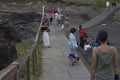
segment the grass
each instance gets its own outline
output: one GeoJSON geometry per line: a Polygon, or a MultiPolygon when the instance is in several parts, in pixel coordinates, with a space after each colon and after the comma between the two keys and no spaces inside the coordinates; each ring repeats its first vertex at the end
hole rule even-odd
{"type": "Polygon", "coordinates": [[[34,38],[30,38],[26,40],[21,43],[17,43],[16,45],[16,49],[17,51],[18,57],[22,55],[24,54],[22,53],[26,52],[24,51],[31,47],[32,43],[33,45],[34,38]]]}
{"type": "MultiPolygon", "coordinates": [[[[42,38],[40,38],[40,40],[38,44],[39,44],[39,52],[37,52],[37,61],[35,65],[35,75],[31,73],[30,79],[33,80],[38,80],[38,79],[42,72],[41,67],[42,57],[42,53],[41,55],[42,51],[41,53],[42,49],[41,45],[42,43],[42,38]]],[[[31,65],[31,62],[30,63],[31,65]]],[[[31,69],[32,71],[32,68],[31,69]]]]}
{"type": "MultiPolygon", "coordinates": [[[[30,56],[30,79],[33,80],[37,80],[39,76],[40,76],[42,71],[41,70],[41,64],[42,60],[41,55],[42,47],[41,49],[42,39],[41,37],[40,40],[38,44],[39,44],[39,51],[37,51],[37,62],[35,62],[35,74],[32,73],[32,56],[30,56]]],[[[21,43],[16,44],[16,48],[18,53],[18,56],[22,56],[26,49],[30,48],[32,45],[34,41],[34,38],[30,38],[25,41],[21,43]]],[[[24,76],[21,78],[23,79],[26,77],[24,76]]],[[[26,72],[22,73],[22,74],[26,74],[24,73],[26,72]]]]}

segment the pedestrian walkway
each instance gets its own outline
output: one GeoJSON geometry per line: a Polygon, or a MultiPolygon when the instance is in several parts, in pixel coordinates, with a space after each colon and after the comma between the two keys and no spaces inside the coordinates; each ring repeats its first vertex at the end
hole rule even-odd
{"type": "Polygon", "coordinates": [[[70,51],[70,50],[69,46],[68,41],[65,36],[61,29],[60,29],[54,25],[50,26],[51,28],[50,36],[51,44],[51,48],[43,48],[42,55],[42,74],[39,79],[40,80],[87,80],[91,79],[89,77],[89,72],[81,60],[74,66],[70,66],[69,64],[69,60],[68,60],[67,56],[70,51]]]}

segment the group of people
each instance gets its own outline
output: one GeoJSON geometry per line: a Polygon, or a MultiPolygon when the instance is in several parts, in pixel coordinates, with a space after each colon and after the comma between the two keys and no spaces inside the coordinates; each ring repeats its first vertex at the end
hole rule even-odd
{"type": "MultiPolygon", "coordinates": [[[[118,56],[118,52],[116,48],[112,46],[108,45],[108,43],[107,43],[109,35],[108,35],[107,31],[104,30],[100,30],[97,35],[97,37],[99,41],[100,45],[95,48],[93,48],[92,55],[92,59],[91,63],[92,61],[90,72],[90,80],[120,80],[118,79],[119,69],[118,56]]],[[[69,36],[69,45],[70,43],[71,52],[69,53],[69,57],[71,65],[74,65],[78,60],[78,55],[76,54],[76,50],[78,47],[77,40],[75,36],[76,29],[75,28],[71,28],[69,36]]],[[[82,42],[80,45],[83,49],[83,36],[84,34],[79,33],[81,34],[80,39],[82,42]]],[[[84,31],[83,29],[81,32],[84,31]]],[[[81,29],[81,26],[80,27],[81,29]]],[[[87,43],[88,45],[88,42],[87,43]]]]}
{"type": "Polygon", "coordinates": [[[47,23],[48,22],[49,25],[51,25],[53,21],[53,19],[54,17],[57,25],[57,26],[63,29],[64,27],[68,27],[70,22],[70,18],[68,14],[64,15],[62,13],[60,9],[61,8],[54,9],[51,7],[49,8],[48,9],[48,16],[46,15],[44,15],[43,21],[44,19],[47,23]]]}
{"type": "MultiPolygon", "coordinates": [[[[74,65],[79,59],[78,54],[77,56],[76,49],[77,49],[79,45],[78,46],[78,42],[75,36],[76,29],[75,28],[71,28],[70,30],[69,39],[69,43],[71,51],[69,54],[69,56],[68,56],[70,60],[70,65],[74,65]]],[[[83,27],[81,26],[83,25],[79,25],[78,28],[79,33],[80,37],[80,45],[81,49],[85,50],[86,52],[87,50],[90,46],[88,46],[87,37],[87,36],[83,27]]]]}
{"type": "Polygon", "coordinates": [[[111,2],[107,0],[106,3],[106,7],[109,8],[110,6],[115,7],[116,7],[117,4],[115,2],[111,2]]]}
{"type": "Polygon", "coordinates": [[[49,37],[50,27],[48,27],[52,24],[53,20],[54,17],[57,23],[57,25],[63,29],[65,25],[66,26],[68,27],[69,25],[69,19],[70,21],[68,13],[66,16],[65,15],[64,17],[59,8],[54,10],[54,9],[50,7],[48,10],[48,15],[44,15],[42,22],[41,32],[43,33],[43,45],[46,47],[50,47],[50,41],[49,37]]]}
{"type": "MultiPolygon", "coordinates": [[[[98,45],[96,47],[92,47],[89,43],[87,39],[88,36],[87,35],[82,25],[79,25],[78,28],[80,40],[80,44],[81,50],[82,48],[85,52],[88,48],[93,48],[92,55],[91,67],[90,72],[90,80],[118,80],[119,69],[118,66],[119,68],[118,61],[118,52],[116,48],[109,45],[108,43],[108,39],[109,35],[108,35],[107,31],[103,30],[100,30],[97,35],[97,38],[96,38],[98,42],[98,45]]],[[[79,61],[79,57],[76,52],[76,49],[79,47],[78,42],[75,35],[76,31],[76,29],[75,28],[71,28],[70,31],[69,38],[70,52],[68,56],[68,57],[70,61],[70,65],[72,65],[72,66],[79,61]]],[[[49,32],[50,30],[49,29],[48,20],[45,18],[43,21],[43,28],[42,26],[41,30],[43,33],[43,40],[44,46],[50,47],[49,32]]],[[[61,19],[59,15],[59,13],[55,12],[55,16],[58,22],[58,24],[62,22],[58,20],[61,19]]],[[[65,23],[69,24],[69,15],[67,15],[65,21],[65,23]]]]}
{"type": "Polygon", "coordinates": [[[42,22],[41,32],[43,32],[43,45],[46,47],[50,47],[50,41],[49,37],[50,27],[49,27],[52,23],[53,22],[53,18],[55,18],[56,21],[58,26],[60,26],[63,30],[64,26],[68,26],[69,24],[69,15],[68,14],[65,16],[64,17],[59,8],[54,10],[54,9],[50,7],[49,9],[48,7],[48,15],[44,15],[42,22]]]}
{"type": "Polygon", "coordinates": [[[55,12],[55,17],[58,27],[61,27],[63,30],[64,27],[68,27],[69,26],[70,18],[68,14],[65,15],[65,16],[60,12],[55,12]]]}

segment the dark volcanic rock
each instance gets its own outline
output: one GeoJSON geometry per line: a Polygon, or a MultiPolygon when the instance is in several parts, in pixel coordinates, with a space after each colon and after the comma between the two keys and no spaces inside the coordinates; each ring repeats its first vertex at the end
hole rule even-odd
{"type": "Polygon", "coordinates": [[[21,42],[21,38],[19,37],[18,36],[18,35],[15,28],[14,27],[4,26],[0,26],[0,31],[1,31],[5,32],[2,34],[4,35],[3,38],[7,39],[9,41],[21,42]]]}
{"type": "MultiPolygon", "coordinates": [[[[36,34],[37,33],[33,30],[36,29],[36,25],[35,22],[39,22],[37,24],[41,21],[41,15],[35,12],[30,12],[26,13],[13,13],[7,16],[2,16],[0,17],[1,21],[0,20],[0,25],[5,25],[10,26],[15,29],[12,30],[16,30],[17,33],[14,34],[18,34],[16,35],[22,39],[22,40],[27,39],[31,37],[34,37],[36,34]]],[[[7,31],[8,33],[10,32],[8,31],[7,31]]],[[[37,27],[39,26],[38,24],[37,27]]]]}
{"type": "Polygon", "coordinates": [[[41,18],[41,15],[34,12],[31,12],[27,13],[14,13],[10,15],[10,19],[13,20],[11,22],[15,24],[23,24],[21,23],[25,24],[23,23],[33,22],[40,21],[41,20],[40,16],[41,18]]]}
{"type": "Polygon", "coordinates": [[[21,42],[23,40],[33,37],[35,37],[36,33],[34,30],[38,28],[36,27],[39,27],[39,24],[38,24],[41,20],[41,15],[34,12],[30,12],[28,13],[15,13],[8,15],[4,16],[0,16],[0,70],[7,66],[17,58],[17,53],[16,48],[14,42],[21,42]],[[37,26],[35,22],[37,22],[38,25],[37,26]]]}
{"type": "Polygon", "coordinates": [[[1,16],[0,20],[1,19],[0,25],[7,25],[12,23],[16,25],[21,24],[23,24],[31,22],[35,22],[39,21],[40,23],[41,19],[41,15],[36,13],[37,12],[30,12],[26,13],[13,13],[7,16],[1,16]]]}
{"type": "Polygon", "coordinates": [[[4,27],[1,31],[0,29],[0,70],[7,66],[8,65],[12,62],[17,58],[17,52],[15,47],[13,43],[13,41],[9,41],[8,39],[5,39],[6,31],[5,32],[4,27]]]}

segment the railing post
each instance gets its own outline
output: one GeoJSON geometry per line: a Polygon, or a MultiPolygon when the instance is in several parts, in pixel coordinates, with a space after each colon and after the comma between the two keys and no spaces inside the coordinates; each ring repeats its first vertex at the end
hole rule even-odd
{"type": "Polygon", "coordinates": [[[30,67],[29,64],[30,66],[29,60],[30,60],[28,56],[28,59],[26,63],[26,80],[30,80],[30,67]]]}
{"type": "Polygon", "coordinates": [[[43,9],[45,8],[43,4],[43,6],[42,17],[43,18],[45,10],[43,9]]]}
{"type": "Polygon", "coordinates": [[[14,80],[17,80],[17,72],[14,77],[14,80]]]}
{"type": "Polygon", "coordinates": [[[37,61],[37,52],[36,54],[37,50],[36,52],[37,48],[37,44],[36,44],[34,52],[35,60],[36,63],[37,61]]]}
{"type": "Polygon", "coordinates": [[[34,52],[33,50],[32,57],[32,70],[33,74],[35,74],[35,70],[34,72],[35,68],[35,59],[34,52]]]}
{"type": "Polygon", "coordinates": [[[40,49],[40,32],[39,35],[37,46],[37,51],[39,55],[40,49]]]}

